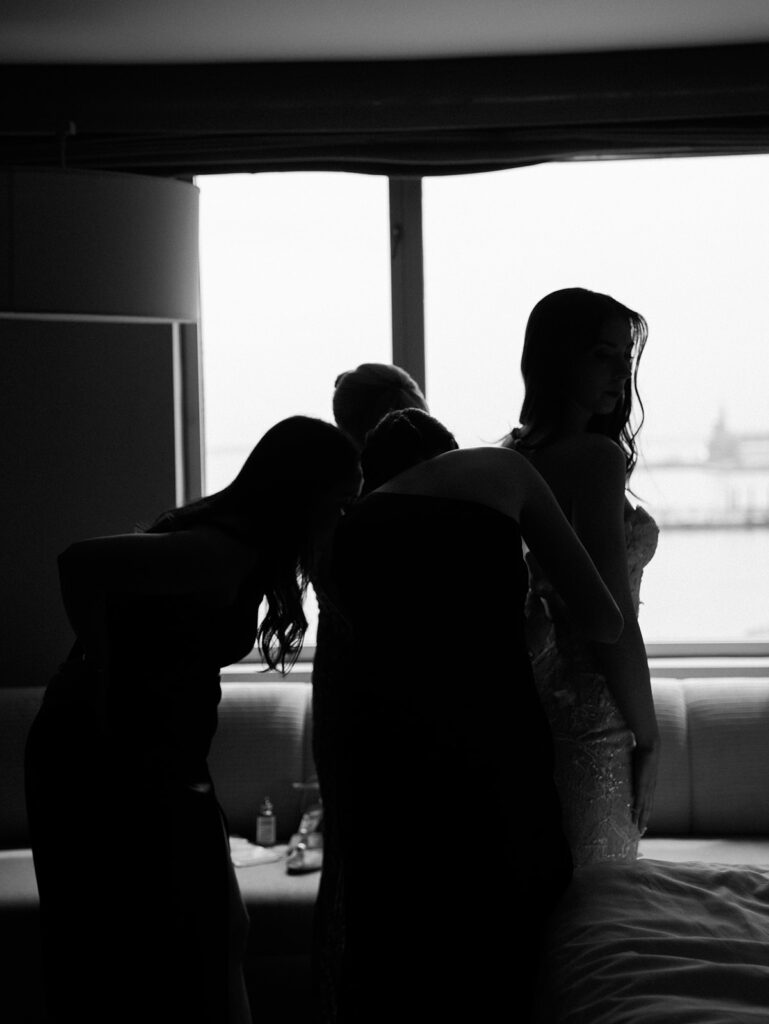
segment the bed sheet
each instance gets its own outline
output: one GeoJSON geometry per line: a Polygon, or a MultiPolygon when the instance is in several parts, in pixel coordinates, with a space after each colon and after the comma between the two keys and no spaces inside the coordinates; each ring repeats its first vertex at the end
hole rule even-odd
{"type": "Polygon", "coordinates": [[[769,1024],[769,870],[729,864],[679,863],[645,859],[630,865],[599,865],[579,870],[551,923],[546,943],[538,1019],[543,1024],[745,1024],[769,1024]]]}

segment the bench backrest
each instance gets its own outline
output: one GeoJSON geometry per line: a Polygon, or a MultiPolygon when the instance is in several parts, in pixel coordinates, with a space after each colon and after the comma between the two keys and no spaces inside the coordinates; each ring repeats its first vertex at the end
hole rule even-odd
{"type": "Polygon", "coordinates": [[[662,738],[661,765],[654,810],[649,829],[649,835],[710,836],[748,834],[769,835],[769,679],[758,677],[700,677],[679,679],[655,678],[653,684],[655,707],[662,738]]]}
{"type": "MultiPolygon", "coordinates": [[[[674,836],[769,835],[769,678],[725,678],[653,679],[655,704],[662,736],[660,776],[649,834],[674,836]]],[[[232,832],[254,840],[256,811],[263,798],[268,795],[275,806],[279,839],[285,841],[298,824],[306,796],[294,786],[314,778],[311,738],[311,687],[309,683],[280,681],[223,683],[218,730],[211,749],[210,765],[216,789],[232,832]]],[[[29,846],[23,783],[23,751],[27,733],[42,698],[42,688],[0,688],[0,849],[29,846]]]]}

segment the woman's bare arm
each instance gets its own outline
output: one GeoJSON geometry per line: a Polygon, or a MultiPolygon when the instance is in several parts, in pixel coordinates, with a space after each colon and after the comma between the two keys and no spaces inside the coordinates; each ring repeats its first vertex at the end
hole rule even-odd
{"type": "Polygon", "coordinates": [[[518,456],[522,464],[517,469],[516,486],[521,494],[520,527],[525,542],[564,603],[572,620],[583,634],[590,639],[607,644],[613,644],[622,633],[624,622],[621,611],[585,548],[575,533],[546,483],[522,456],[518,456]]]}
{"type": "Polygon", "coordinates": [[[646,651],[632,600],[628,570],[624,524],[625,500],[625,460],[621,450],[608,439],[593,437],[583,448],[574,477],[572,492],[572,523],[623,614],[625,626],[619,639],[614,645],[595,644],[597,660],[620,710],[636,739],[634,816],[640,828],[645,829],[651,812],[659,754],[659,732],[655,714],[646,651]]]}

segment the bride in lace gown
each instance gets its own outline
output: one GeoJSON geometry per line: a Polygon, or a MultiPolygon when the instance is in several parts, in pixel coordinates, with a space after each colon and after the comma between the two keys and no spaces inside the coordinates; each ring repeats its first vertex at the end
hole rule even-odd
{"type": "Polygon", "coordinates": [[[531,583],[527,603],[528,641],[538,692],[550,723],[555,745],[555,776],[564,811],[564,826],[576,868],[598,862],[631,862],[636,859],[639,837],[645,831],[652,809],[659,753],[659,740],[645,650],[637,619],[642,571],[656,550],[658,528],[650,516],[627,499],[628,482],[636,461],[635,432],[630,425],[636,370],[648,334],[644,318],[608,296],[574,287],[549,294],[534,307],[527,324],[521,367],[526,390],[519,425],[503,443],[525,455],[543,476],[593,560],[623,614],[626,627],[615,645],[590,644],[573,624],[557,594],[532,557],[528,556],[531,583]]]}

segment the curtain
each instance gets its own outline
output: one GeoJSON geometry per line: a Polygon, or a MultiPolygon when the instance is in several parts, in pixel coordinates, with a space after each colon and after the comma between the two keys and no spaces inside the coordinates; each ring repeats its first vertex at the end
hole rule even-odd
{"type": "Polygon", "coordinates": [[[554,160],[769,152],[769,48],[768,44],[723,47],[419,61],[168,65],[21,65],[0,67],[0,89],[6,101],[0,119],[0,163],[7,165],[83,167],[182,177],[205,173],[322,169],[409,176],[478,172],[554,160]]]}

